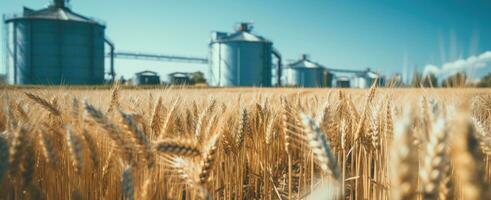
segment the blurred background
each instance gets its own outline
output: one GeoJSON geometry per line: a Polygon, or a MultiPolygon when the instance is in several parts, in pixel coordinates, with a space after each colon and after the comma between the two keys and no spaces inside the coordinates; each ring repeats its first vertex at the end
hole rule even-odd
{"type": "Polygon", "coordinates": [[[79,85],[108,83],[114,79],[133,84],[186,84],[205,83],[211,86],[251,86],[266,87],[278,85],[304,87],[346,87],[367,88],[376,79],[382,84],[418,86],[485,85],[481,79],[491,79],[488,75],[491,71],[491,11],[491,1],[485,0],[455,1],[298,1],[289,0],[263,1],[227,1],[223,0],[201,1],[196,0],[176,1],[147,0],[143,1],[89,0],[80,1],[46,0],[2,0],[0,11],[3,15],[1,72],[5,83],[34,85],[43,84],[68,84],[79,85]]]}

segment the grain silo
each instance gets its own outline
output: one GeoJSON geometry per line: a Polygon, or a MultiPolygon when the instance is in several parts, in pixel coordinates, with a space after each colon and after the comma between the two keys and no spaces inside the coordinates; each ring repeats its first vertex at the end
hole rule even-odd
{"type": "Polygon", "coordinates": [[[369,69],[366,70],[356,74],[355,75],[352,79],[351,84],[352,82],[351,87],[356,88],[370,88],[376,80],[380,78],[379,74],[374,72],[369,69]]]}
{"type": "Polygon", "coordinates": [[[53,3],[46,8],[39,10],[33,10],[25,7],[22,14],[10,16],[4,16],[4,22],[6,26],[7,50],[7,75],[8,83],[13,84],[51,84],[55,85],[60,84],[102,84],[104,81],[104,61],[105,25],[93,19],[74,13],[71,9],[67,7],[65,0],[54,0],[53,3]]]}
{"type": "Polygon", "coordinates": [[[325,74],[326,69],[319,64],[308,59],[307,55],[302,55],[301,59],[297,61],[287,65],[285,69],[285,77],[286,85],[292,86],[303,87],[321,87],[325,85],[325,74]]]}
{"type": "Polygon", "coordinates": [[[260,86],[267,87],[271,86],[272,80],[272,42],[260,36],[251,33],[252,27],[249,23],[241,23],[236,32],[231,34],[220,32],[213,32],[210,45],[210,84],[213,86],[260,86]]]}
{"type": "Polygon", "coordinates": [[[327,69],[324,73],[324,86],[329,87],[333,87],[334,85],[334,80],[335,74],[331,72],[328,70],[327,69]]]}

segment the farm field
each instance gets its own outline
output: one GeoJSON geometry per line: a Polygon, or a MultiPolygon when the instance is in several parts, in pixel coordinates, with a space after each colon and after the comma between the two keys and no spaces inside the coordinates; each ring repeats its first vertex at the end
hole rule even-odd
{"type": "Polygon", "coordinates": [[[5,88],[0,94],[0,199],[257,199],[485,199],[491,195],[491,89],[395,89],[373,88],[369,90],[356,89],[234,88],[195,89],[187,88],[149,89],[122,89],[115,85],[112,89],[22,88],[5,88]]]}

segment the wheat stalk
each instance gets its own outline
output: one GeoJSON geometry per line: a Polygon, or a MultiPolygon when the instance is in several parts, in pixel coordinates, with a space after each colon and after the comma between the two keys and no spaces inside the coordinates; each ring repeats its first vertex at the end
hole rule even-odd
{"type": "Polygon", "coordinates": [[[9,157],[9,150],[8,141],[2,136],[0,136],[0,182],[2,182],[3,178],[6,173],[8,169],[9,161],[8,163],[9,157]]]}
{"type": "Polygon", "coordinates": [[[487,183],[481,175],[484,174],[484,165],[481,160],[482,156],[477,144],[478,144],[471,122],[467,119],[465,114],[460,114],[456,121],[452,130],[453,140],[452,139],[451,156],[454,162],[456,182],[460,183],[462,198],[467,200],[480,199],[483,197],[491,196],[489,188],[489,183],[487,183]]]}

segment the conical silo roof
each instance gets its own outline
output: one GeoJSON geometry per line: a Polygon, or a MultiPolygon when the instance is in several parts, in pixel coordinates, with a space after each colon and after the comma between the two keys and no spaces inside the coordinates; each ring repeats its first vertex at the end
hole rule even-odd
{"type": "Polygon", "coordinates": [[[252,29],[252,25],[248,23],[241,23],[239,27],[239,28],[236,29],[236,32],[229,34],[223,35],[218,38],[217,37],[215,41],[212,42],[257,42],[272,43],[271,41],[261,36],[251,33],[252,29]]]}
{"type": "Polygon", "coordinates": [[[22,15],[17,15],[13,17],[6,20],[7,22],[12,20],[23,19],[36,19],[57,20],[70,21],[86,23],[98,24],[102,26],[106,26],[102,22],[76,13],[72,11],[68,7],[51,5],[46,8],[38,10],[31,9],[26,7],[25,6],[22,15]]]}
{"type": "Polygon", "coordinates": [[[301,59],[292,63],[289,64],[288,67],[293,68],[323,68],[323,66],[319,64],[308,59],[309,58],[305,55],[302,55],[301,59]]]}

